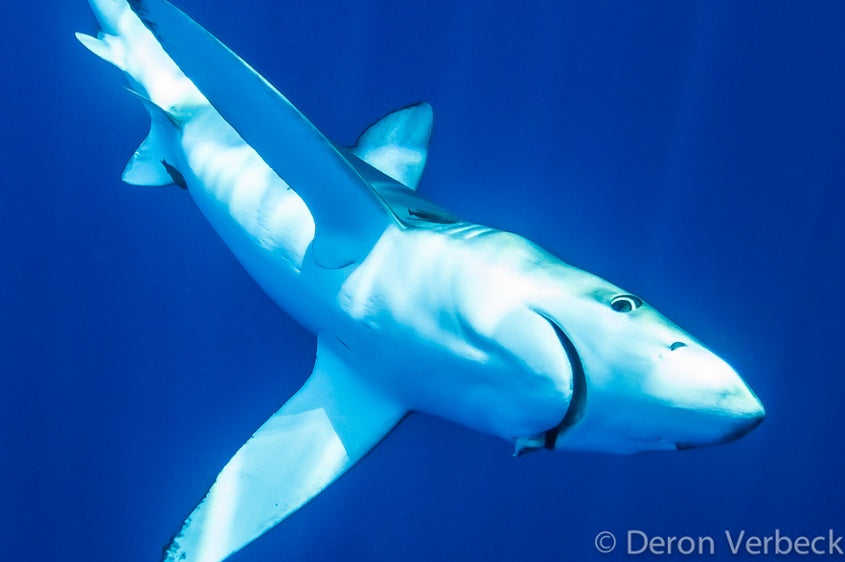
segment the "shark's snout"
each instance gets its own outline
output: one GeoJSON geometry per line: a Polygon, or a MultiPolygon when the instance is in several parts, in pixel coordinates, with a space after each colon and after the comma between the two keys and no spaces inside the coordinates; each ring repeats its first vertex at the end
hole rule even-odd
{"type": "Polygon", "coordinates": [[[688,435],[679,436],[676,448],[681,449],[721,444],[736,440],[757,427],[765,417],[765,409],[758,398],[731,366],[704,347],[694,344],[672,344],[669,352],[662,357],[657,366],[653,382],[657,387],[657,394],[673,407],[684,412],[688,422],[688,435]]]}
{"type": "MultiPolygon", "coordinates": [[[[744,436],[762,423],[766,415],[765,408],[755,394],[743,383],[743,388],[736,393],[730,408],[720,413],[729,423],[723,435],[712,441],[700,443],[689,443],[687,448],[698,446],[719,445],[734,441],[744,436]]],[[[679,449],[684,447],[679,444],[679,449]]]]}

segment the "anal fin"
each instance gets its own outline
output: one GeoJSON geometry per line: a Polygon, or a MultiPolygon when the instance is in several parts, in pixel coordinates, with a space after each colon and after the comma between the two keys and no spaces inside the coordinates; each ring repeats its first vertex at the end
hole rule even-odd
{"type": "Polygon", "coordinates": [[[224,559],[258,537],[301,507],[351,467],[386,436],[406,413],[405,409],[367,382],[336,349],[343,349],[333,338],[320,337],[314,371],[302,388],[247,441],[222,470],[205,498],[188,518],[165,552],[165,561],[217,562],[224,559]]]}
{"type": "Polygon", "coordinates": [[[126,166],[122,176],[123,181],[131,185],[157,187],[175,184],[173,177],[169,172],[167,161],[163,156],[158,139],[152,130],[149,135],[137,150],[126,166]]]}
{"type": "Polygon", "coordinates": [[[147,109],[151,117],[151,122],[149,134],[136,151],[126,166],[122,176],[123,181],[131,185],[158,187],[176,184],[185,189],[186,185],[183,177],[173,165],[167,160],[171,158],[173,132],[181,126],[178,118],[171,113],[160,107],[147,98],[133,90],[128,89],[147,109]]]}

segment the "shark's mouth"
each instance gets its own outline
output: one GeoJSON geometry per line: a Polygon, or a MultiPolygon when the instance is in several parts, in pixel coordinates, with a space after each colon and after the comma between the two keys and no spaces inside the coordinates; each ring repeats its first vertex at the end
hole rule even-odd
{"type": "Polygon", "coordinates": [[[575,346],[559,325],[547,316],[543,315],[553,328],[562,346],[566,353],[572,369],[572,396],[566,414],[559,424],[545,433],[544,448],[554,450],[558,436],[575,425],[583,416],[585,411],[587,395],[587,385],[582,362],[575,346]]]}

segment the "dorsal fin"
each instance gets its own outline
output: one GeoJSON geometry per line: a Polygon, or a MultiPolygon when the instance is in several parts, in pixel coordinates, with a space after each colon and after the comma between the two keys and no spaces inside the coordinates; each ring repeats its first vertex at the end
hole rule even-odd
{"type": "Polygon", "coordinates": [[[172,5],[162,0],[131,0],[130,6],[157,38],[166,52],[192,81],[219,113],[262,158],[304,201],[314,218],[315,236],[310,251],[316,262],[326,268],[339,268],[358,262],[367,256],[389,224],[401,225],[379,196],[331,142],[275,88],[250,66],[208,32],[172,5]]]}
{"type": "Polygon", "coordinates": [[[426,163],[429,141],[431,136],[433,121],[433,111],[428,103],[423,102],[394,111],[367,128],[360,136],[351,150],[357,157],[409,188],[416,190],[426,163]]]}

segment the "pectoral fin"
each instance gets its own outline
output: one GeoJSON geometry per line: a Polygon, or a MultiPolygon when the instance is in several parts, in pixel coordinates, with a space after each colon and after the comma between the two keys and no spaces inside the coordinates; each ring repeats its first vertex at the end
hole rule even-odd
{"type": "Polygon", "coordinates": [[[406,413],[404,409],[359,376],[347,358],[334,349],[344,349],[329,338],[322,337],[318,345],[317,360],[313,373],[302,388],[247,441],[222,470],[205,498],[188,518],[165,552],[165,561],[217,562],[237,551],[297,510],[352,466],[385,437],[406,413]]]}
{"type": "Polygon", "coordinates": [[[338,268],[358,262],[364,258],[389,224],[399,224],[388,207],[335,146],[292,104],[256,71],[212,35],[172,5],[162,0],[132,0],[129,4],[160,42],[163,48],[223,117],[264,160],[304,201],[314,217],[316,231],[312,249],[313,258],[323,267],[338,268]]]}

